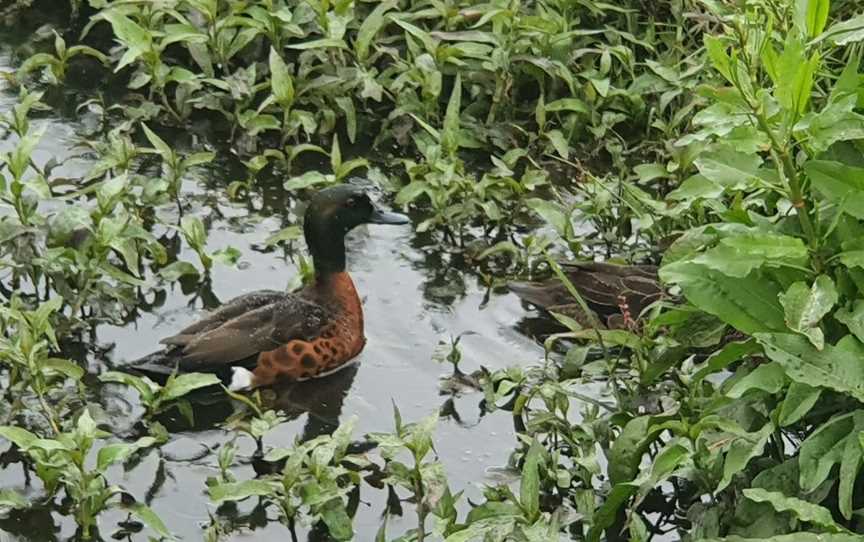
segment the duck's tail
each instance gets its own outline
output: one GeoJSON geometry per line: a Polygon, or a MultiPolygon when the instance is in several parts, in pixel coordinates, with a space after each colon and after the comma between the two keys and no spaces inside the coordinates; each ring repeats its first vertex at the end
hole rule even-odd
{"type": "Polygon", "coordinates": [[[180,372],[179,363],[181,358],[178,352],[174,353],[176,349],[166,349],[153,352],[133,361],[118,365],[117,369],[133,373],[139,373],[148,376],[153,376],[166,378],[175,372],[180,372]]]}

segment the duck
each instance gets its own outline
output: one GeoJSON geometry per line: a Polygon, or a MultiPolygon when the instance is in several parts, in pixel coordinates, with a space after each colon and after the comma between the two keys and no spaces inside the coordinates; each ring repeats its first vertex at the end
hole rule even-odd
{"type": "Polygon", "coordinates": [[[608,262],[559,262],[562,271],[593,313],[587,315],[565,285],[557,276],[542,281],[526,282],[513,281],[508,283],[508,288],[522,300],[544,311],[558,313],[572,318],[584,327],[593,327],[597,316],[606,329],[627,329],[634,326],[639,316],[645,308],[667,295],[658,277],[658,267],[651,265],[627,265],[608,262]]]}
{"type": "Polygon", "coordinates": [[[229,390],[238,391],[273,385],[278,381],[301,381],[326,376],[347,367],[365,347],[364,319],[361,301],[352,279],[346,269],[345,236],[361,224],[403,225],[411,222],[407,216],[382,209],[359,186],[344,184],[320,190],[311,199],[305,213],[303,232],[315,269],[314,280],[295,292],[259,290],[232,299],[215,311],[174,334],[161,340],[164,350],[143,358],[132,366],[138,372],[164,375],[175,372],[223,372],[231,368],[229,390]]]}

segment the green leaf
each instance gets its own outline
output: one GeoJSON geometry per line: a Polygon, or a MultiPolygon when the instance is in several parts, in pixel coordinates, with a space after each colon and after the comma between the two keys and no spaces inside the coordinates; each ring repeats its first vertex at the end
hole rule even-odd
{"type": "Polygon", "coordinates": [[[113,464],[124,461],[135,452],[141,449],[150,447],[156,444],[156,439],[152,437],[143,437],[132,443],[118,443],[106,445],[100,449],[97,455],[97,470],[103,471],[113,464]]]}
{"type": "Polygon", "coordinates": [[[140,394],[143,401],[149,404],[153,399],[155,392],[160,389],[159,385],[155,383],[147,377],[141,377],[117,371],[109,371],[99,375],[99,381],[109,383],[120,383],[132,387],[140,394]]]}
{"type": "Polygon", "coordinates": [[[775,94],[782,107],[799,115],[803,114],[809,102],[815,74],[820,62],[819,53],[814,53],[809,60],[806,59],[805,46],[802,40],[790,38],[786,41],[783,51],[777,59],[774,81],[776,86],[775,94]]]}
{"type": "Polygon", "coordinates": [[[740,342],[730,342],[723,346],[723,348],[711,354],[706,361],[703,367],[698,370],[693,376],[692,381],[693,385],[696,385],[709,375],[724,369],[732,363],[750,355],[761,351],[761,348],[754,339],[750,339],[740,342]]]}
{"type": "Polygon", "coordinates": [[[636,476],[644,454],[662,431],[657,425],[653,416],[640,416],[630,420],[625,424],[618,437],[613,442],[609,452],[608,471],[610,482],[614,485],[632,481],[636,476]]]}
{"type": "Polygon", "coordinates": [[[545,105],[545,112],[557,112],[566,111],[580,113],[589,113],[589,108],[583,101],[577,98],[565,98],[556,100],[545,105]]]}
{"type": "MultiPolygon", "coordinates": [[[[813,148],[813,155],[818,155],[829,149],[836,142],[864,139],[864,117],[854,111],[857,100],[857,94],[844,94],[838,83],[831,91],[841,93],[839,97],[832,100],[821,111],[812,111],[803,116],[794,128],[797,138],[807,140],[808,147],[813,148]]],[[[854,76],[857,84],[857,72],[854,76]]]]}
{"type": "Polygon", "coordinates": [[[432,189],[428,183],[421,181],[413,181],[400,189],[395,198],[395,204],[402,206],[413,202],[422,195],[428,193],[426,192],[432,189]]]}
{"type": "Polygon", "coordinates": [[[215,153],[211,152],[197,152],[199,153],[194,153],[183,159],[183,162],[186,167],[191,167],[208,163],[212,162],[215,157],[215,153]]]}
{"type": "Polygon", "coordinates": [[[188,244],[197,251],[202,249],[206,246],[207,240],[207,234],[203,223],[199,217],[187,215],[181,219],[181,229],[188,244]]]}
{"type": "Polygon", "coordinates": [[[721,272],[730,277],[743,278],[758,268],[766,265],[773,266],[788,266],[802,267],[807,264],[809,253],[803,241],[794,237],[764,232],[753,231],[730,236],[723,238],[718,245],[692,259],[693,263],[701,264],[721,272]]]}
{"type": "Polygon", "coordinates": [[[182,397],[195,390],[220,384],[220,380],[216,375],[208,373],[186,373],[174,377],[167,382],[161,393],[161,399],[164,401],[170,401],[182,397]]]}
{"type": "Polygon", "coordinates": [[[354,49],[357,60],[363,63],[369,57],[369,49],[373,39],[381,29],[385,26],[387,19],[385,16],[387,12],[395,8],[399,3],[395,0],[386,0],[379,3],[375,8],[363,21],[358,29],[354,45],[354,49]]]}
{"type": "Polygon", "coordinates": [[[461,74],[457,73],[452,91],[447,107],[445,115],[443,128],[441,132],[441,143],[444,150],[451,156],[459,150],[460,132],[461,95],[462,93],[461,74]]]}
{"type": "Polygon", "coordinates": [[[242,255],[242,254],[237,248],[229,246],[215,251],[212,254],[213,260],[227,266],[231,266],[236,265],[242,255]]]}
{"type": "Polygon", "coordinates": [[[167,539],[174,540],[175,538],[168,529],[160,517],[149,507],[142,503],[136,502],[126,508],[143,523],[162,538],[167,539]]]}
{"type": "Polygon", "coordinates": [[[773,394],[777,394],[783,388],[786,382],[785,373],[781,365],[774,363],[758,365],[755,369],[739,380],[737,380],[730,390],[725,394],[732,398],[739,398],[749,391],[755,389],[761,390],[773,394]]]}
{"type": "Polygon", "coordinates": [[[781,291],[779,285],[755,272],[743,278],[733,278],[705,266],[684,261],[680,261],[661,267],[660,276],[665,283],[679,284],[687,300],[698,308],[717,317],[741,331],[750,334],[762,331],[781,331],[786,329],[783,311],[777,297],[781,291]]]}
{"type": "Polygon", "coordinates": [[[293,177],[285,181],[284,188],[289,191],[298,190],[324,184],[328,184],[332,182],[328,177],[318,171],[310,170],[299,176],[293,177]]]}
{"type": "Polygon", "coordinates": [[[819,40],[828,39],[833,45],[842,46],[864,40],[864,13],[834,24],[820,36],[819,40]]]}
{"type": "Polygon", "coordinates": [[[115,72],[120,70],[127,65],[152,48],[152,37],[150,32],[146,30],[124,15],[117,11],[108,10],[100,13],[100,16],[111,24],[114,35],[129,48],[127,52],[122,58],[115,68],[115,72]]]}
{"type": "Polygon", "coordinates": [[[801,382],[792,382],[787,391],[786,396],[781,406],[779,417],[779,426],[784,427],[795,423],[808,413],[819,398],[821,394],[822,389],[817,387],[813,387],[801,382]]]}
{"type": "Polygon", "coordinates": [[[540,481],[539,466],[543,448],[537,440],[533,438],[528,452],[525,457],[520,484],[520,503],[527,519],[531,522],[535,521],[539,515],[540,481]]]}
{"type": "Polygon", "coordinates": [[[712,65],[727,81],[734,82],[732,75],[732,69],[731,60],[727,52],[725,46],[720,38],[707,33],[703,35],[705,47],[712,65]]]}
{"type": "Polygon", "coordinates": [[[353,98],[346,96],[335,97],[336,103],[345,114],[346,124],[346,131],[350,142],[354,143],[356,139],[357,124],[355,107],[353,98]]]}
{"type": "Polygon", "coordinates": [[[253,496],[264,496],[273,495],[278,492],[280,485],[275,483],[264,480],[244,480],[246,481],[213,485],[209,489],[210,500],[217,504],[227,501],[240,501],[253,496]]]}
{"type": "Polygon", "coordinates": [[[826,275],[820,275],[815,281],[811,288],[805,282],[794,282],[779,298],[784,308],[786,323],[790,329],[807,337],[814,346],[820,351],[824,346],[824,336],[822,331],[818,326],[823,317],[829,313],[838,300],[838,294],[831,278],[826,275]]]}
{"type": "Polygon", "coordinates": [[[264,242],[266,246],[272,246],[284,241],[292,241],[300,239],[303,237],[303,231],[302,227],[295,225],[289,226],[269,236],[264,242]]]}
{"type": "Polygon", "coordinates": [[[731,445],[726,455],[723,467],[723,476],[715,490],[715,494],[719,493],[729,485],[735,475],[741,473],[747,466],[750,461],[755,457],[762,454],[768,439],[773,432],[774,428],[772,424],[768,422],[760,431],[738,436],[731,445]]]}
{"type": "Polygon", "coordinates": [[[761,157],[754,153],[744,153],[728,147],[724,147],[718,150],[701,154],[694,162],[700,173],[709,180],[722,186],[727,189],[739,190],[748,187],[751,183],[760,181],[759,172],[762,161],[761,157]]]}
{"type": "Polygon", "coordinates": [[[859,360],[864,359],[864,345],[851,335],[844,336],[835,346],[828,344],[821,351],[812,346],[807,340],[798,335],[779,333],[759,333],[754,336],[764,345],[766,355],[772,360],[782,365],[787,375],[791,380],[811,386],[826,388],[851,396],[864,403],[864,364],[859,360]]]}
{"type": "Polygon", "coordinates": [[[830,0],[797,0],[796,5],[796,21],[803,21],[804,23],[801,29],[810,39],[815,38],[824,31],[828,17],[830,5],[830,0]]]}
{"type": "Polygon", "coordinates": [[[828,200],[840,206],[844,212],[858,219],[864,219],[864,169],[845,165],[839,162],[811,160],[805,164],[804,168],[808,176],[812,180],[813,186],[820,194],[828,200]]]}
{"type": "Polygon", "coordinates": [[[294,101],[295,93],[293,79],[287,66],[275,49],[271,47],[269,55],[269,64],[271,75],[271,91],[277,102],[285,109],[290,109],[294,101]]]}
{"type": "Polygon", "coordinates": [[[800,485],[803,492],[808,493],[814,490],[827,479],[835,464],[842,462],[848,440],[858,441],[858,434],[864,427],[864,411],[858,410],[853,412],[834,417],[820,426],[806,438],[799,448],[800,485]]]}
{"type": "Polygon", "coordinates": [[[307,42],[296,44],[290,44],[286,46],[288,48],[298,50],[324,49],[328,48],[349,49],[343,40],[334,38],[321,38],[323,39],[314,40],[307,42]]]}
{"type": "Polygon", "coordinates": [[[833,533],[846,532],[842,527],[835,523],[829,510],[821,506],[794,497],[790,497],[778,492],[769,491],[759,488],[743,489],[744,496],[755,502],[770,504],[777,512],[790,512],[800,521],[812,524],[833,533]]]}
{"type": "Polygon", "coordinates": [[[599,542],[604,530],[613,525],[619,508],[637,491],[638,485],[634,483],[621,483],[614,486],[604,502],[594,513],[589,531],[586,538],[587,542],[599,542]]]}
{"type": "Polygon", "coordinates": [[[39,438],[38,436],[23,428],[12,426],[0,426],[0,436],[13,443],[23,450],[26,450],[33,446],[39,438]]]}
{"type": "MultiPolygon", "coordinates": [[[[856,482],[861,466],[864,453],[860,445],[859,439],[849,437],[846,442],[841,462],[839,474],[838,496],[839,506],[841,513],[845,519],[850,520],[853,513],[853,494],[856,482]]],[[[864,434],[859,431],[859,435],[864,434]]]]}
{"type": "Polygon", "coordinates": [[[844,307],[837,310],[834,315],[835,319],[846,325],[851,333],[860,341],[864,342],[864,299],[859,299],[854,301],[851,309],[844,307]]]}
{"type": "Polygon", "coordinates": [[[418,39],[423,45],[427,53],[431,55],[435,55],[438,47],[438,42],[430,36],[430,34],[418,27],[406,21],[394,18],[393,21],[394,22],[401,27],[409,34],[418,39]]]}
{"type": "Polygon", "coordinates": [[[192,263],[184,261],[176,261],[159,270],[159,274],[166,280],[170,282],[174,282],[183,276],[191,275],[192,276],[200,274],[197,268],[192,263]]]}
{"type": "Polygon", "coordinates": [[[13,490],[7,489],[2,489],[0,492],[0,508],[23,509],[29,507],[29,502],[22,496],[13,490]]]}
{"type": "Polygon", "coordinates": [[[330,536],[337,540],[353,540],[354,534],[351,519],[341,498],[335,498],[330,500],[319,509],[319,512],[323,521],[326,525],[330,536]]]}
{"type": "Polygon", "coordinates": [[[559,235],[566,238],[570,229],[570,220],[566,208],[557,202],[541,198],[530,198],[525,201],[525,205],[539,215],[545,221],[554,228],[559,235]]]}
{"type": "Polygon", "coordinates": [[[569,158],[569,144],[563,133],[559,130],[553,129],[544,134],[550,142],[555,150],[561,157],[566,159],[569,158]]]}
{"type": "Polygon", "coordinates": [[[61,374],[73,380],[79,380],[83,377],[85,373],[84,369],[74,362],[69,360],[57,358],[50,358],[42,363],[44,368],[61,374]]]}
{"type": "Polygon", "coordinates": [[[149,128],[146,124],[142,123],[141,126],[147,138],[158,154],[167,162],[171,162],[174,156],[174,152],[172,148],[149,128]]]}
{"type": "Polygon", "coordinates": [[[364,158],[355,158],[340,164],[338,168],[334,172],[337,180],[341,181],[347,178],[350,173],[355,170],[361,168],[365,168],[369,166],[368,160],[364,158]]]}
{"type": "MultiPolygon", "coordinates": [[[[641,498],[671,476],[681,465],[691,458],[691,451],[689,447],[683,443],[682,439],[673,439],[668,443],[658,452],[651,465],[650,473],[641,485],[639,498],[641,498]]],[[[644,479],[640,476],[640,481],[644,479]]]]}

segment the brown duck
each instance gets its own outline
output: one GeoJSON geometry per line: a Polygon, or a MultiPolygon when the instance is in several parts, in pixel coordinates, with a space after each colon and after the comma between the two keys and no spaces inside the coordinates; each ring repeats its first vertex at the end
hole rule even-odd
{"type": "MultiPolygon", "coordinates": [[[[561,262],[559,266],[588,306],[606,327],[612,329],[623,329],[631,326],[645,307],[664,297],[665,292],[657,276],[657,267],[649,265],[624,265],[594,262],[561,262]]],[[[592,318],[584,312],[567,288],[556,276],[541,282],[515,282],[508,284],[511,290],[523,300],[545,310],[569,316],[584,326],[591,327],[592,318]]]]}
{"type": "Polygon", "coordinates": [[[176,369],[180,371],[219,371],[229,366],[233,369],[230,389],[245,389],[268,385],[280,380],[303,380],[324,376],[340,369],[361,352],[365,345],[363,312],[360,299],[351,278],[345,269],[346,256],[343,238],[349,231],[361,224],[407,224],[407,216],[378,209],[359,187],[341,185],[320,191],[312,199],[305,213],[304,236],[312,256],[316,273],[314,281],[297,292],[289,293],[272,290],[262,290],[236,297],[210,315],[160,342],[169,346],[154,359],[152,354],[136,366],[141,371],[162,373],[176,369]],[[242,367],[253,363],[254,371],[242,367]]]}

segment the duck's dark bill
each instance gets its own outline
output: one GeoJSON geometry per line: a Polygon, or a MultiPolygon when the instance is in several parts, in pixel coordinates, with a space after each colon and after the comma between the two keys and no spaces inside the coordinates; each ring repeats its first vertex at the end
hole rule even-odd
{"type": "Polygon", "coordinates": [[[409,219],[406,215],[375,209],[372,213],[369,219],[369,223],[380,224],[388,224],[397,225],[409,223],[409,219]]]}

